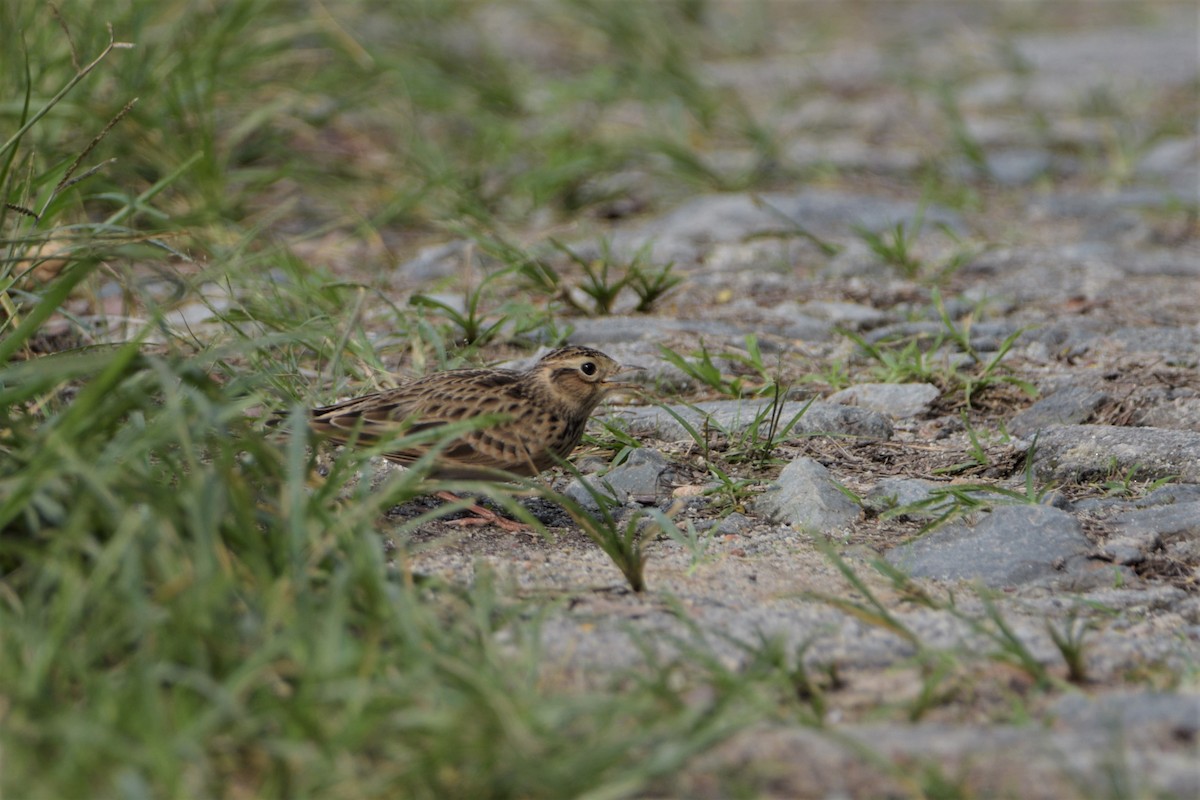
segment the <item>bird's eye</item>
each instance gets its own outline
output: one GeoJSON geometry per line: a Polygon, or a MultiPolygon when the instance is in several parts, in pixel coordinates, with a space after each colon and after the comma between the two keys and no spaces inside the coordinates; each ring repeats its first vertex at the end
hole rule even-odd
{"type": "Polygon", "coordinates": [[[597,367],[594,362],[588,361],[580,365],[580,369],[585,375],[590,376],[596,374],[597,367]]]}

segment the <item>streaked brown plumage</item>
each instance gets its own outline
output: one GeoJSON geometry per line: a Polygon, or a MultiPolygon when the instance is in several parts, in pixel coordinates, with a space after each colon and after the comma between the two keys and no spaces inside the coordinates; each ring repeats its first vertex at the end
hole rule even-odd
{"type": "MultiPolygon", "coordinates": [[[[597,349],[570,345],[548,353],[526,371],[499,369],[462,369],[433,374],[390,389],[313,410],[309,421],[313,430],[336,442],[371,445],[414,432],[487,415],[499,417],[497,423],[463,433],[435,456],[433,478],[495,478],[495,469],[519,476],[535,476],[555,463],[555,459],[568,457],[580,441],[588,417],[607,394],[632,385],[610,380],[628,370],[597,349]]],[[[385,451],[384,457],[399,464],[410,465],[427,453],[432,444],[385,451]]]]}

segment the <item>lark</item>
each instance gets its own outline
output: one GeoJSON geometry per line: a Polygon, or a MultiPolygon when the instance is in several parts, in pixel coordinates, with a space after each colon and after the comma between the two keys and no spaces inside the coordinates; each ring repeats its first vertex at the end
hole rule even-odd
{"type": "MultiPolygon", "coordinates": [[[[499,473],[528,477],[536,476],[573,452],[581,439],[588,418],[604,398],[617,390],[632,390],[637,386],[614,379],[638,368],[622,366],[601,351],[581,346],[567,346],[548,352],[526,371],[492,368],[451,370],[415,379],[400,386],[312,410],[309,423],[314,431],[337,443],[371,446],[393,440],[401,443],[410,434],[466,420],[479,420],[482,426],[462,433],[435,454],[431,478],[496,480],[499,473]]],[[[436,446],[432,443],[417,445],[407,444],[383,451],[384,458],[402,465],[411,465],[436,446]]],[[[513,531],[526,527],[476,506],[471,509],[479,517],[456,521],[460,524],[494,523],[513,531]]],[[[437,496],[457,501],[449,492],[437,496]]]]}

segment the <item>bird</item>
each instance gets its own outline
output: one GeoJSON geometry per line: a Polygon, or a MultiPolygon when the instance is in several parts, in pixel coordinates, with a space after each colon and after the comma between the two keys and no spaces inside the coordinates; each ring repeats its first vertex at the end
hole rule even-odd
{"type": "MultiPolygon", "coordinates": [[[[503,476],[534,477],[571,454],[582,438],[587,420],[603,399],[617,391],[638,389],[636,384],[614,380],[641,367],[623,366],[599,350],[574,344],[550,351],[525,371],[497,368],[456,369],[427,375],[392,388],[310,410],[308,418],[309,429],[335,443],[362,446],[383,445],[382,456],[392,462],[409,467],[438,446],[436,438],[415,443],[413,434],[468,420],[478,420],[480,425],[463,432],[434,453],[430,478],[501,480],[503,476]],[[387,447],[389,439],[397,443],[395,450],[387,447]]],[[[455,521],[459,524],[497,524],[508,530],[523,530],[528,527],[472,505],[476,517],[455,521]]],[[[438,497],[458,501],[450,492],[439,492],[438,497]]]]}

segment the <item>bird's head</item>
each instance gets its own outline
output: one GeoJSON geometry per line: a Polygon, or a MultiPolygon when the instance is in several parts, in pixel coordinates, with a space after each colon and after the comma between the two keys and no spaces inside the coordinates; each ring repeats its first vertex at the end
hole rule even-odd
{"type": "Polygon", "coordinates": [[[542,357],[530,370],[537,380],[556,399],[574,408],[590,410],[608,394],[618,390],[629,390],[639,388],[634,384],[613,379],[642,368],[623,366],[607,355],[595,349],[581,346],[567,346],[553,351],[542,357]]]}

